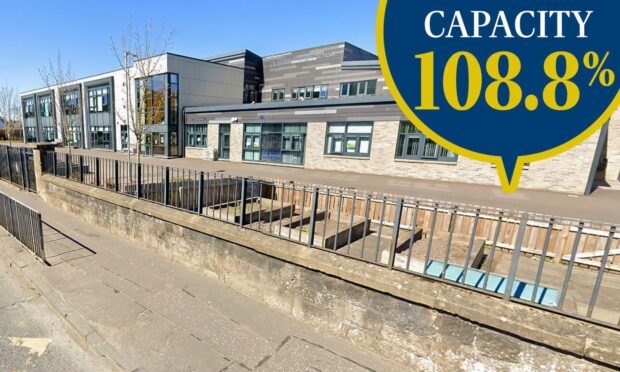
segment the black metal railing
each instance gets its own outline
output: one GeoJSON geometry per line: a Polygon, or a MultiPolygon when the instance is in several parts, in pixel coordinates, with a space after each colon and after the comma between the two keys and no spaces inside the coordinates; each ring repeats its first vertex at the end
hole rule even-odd
{"type": "Polygon", "coordinates": [[[18,240],[29,250],[43,261],[45,261],[45,255],[43,233],[41,216],[39,212],[0,192],[0,225],[10,234],[18,240]]]}
{"type": "Polygon", "coordinates": [[[130,163],[113,159],[49,152],[44,157],[44,172],[93,186],[226,222],[296,243],[472,290],[617,328],[620,327],[620,297],[617,292],[620,282],[620,235],[611,224],[414,198],[373,194],[313,185],[306,185],[205,172],[157,165],[130,163]]]}
{"type": "Polygon", "coordinates": [[[24,189],[36,192],[36,185],[33,152],[31,148],[15,147],[11,147],[2,145],[0,148],[0,179],[10,182],[24,189]]]}

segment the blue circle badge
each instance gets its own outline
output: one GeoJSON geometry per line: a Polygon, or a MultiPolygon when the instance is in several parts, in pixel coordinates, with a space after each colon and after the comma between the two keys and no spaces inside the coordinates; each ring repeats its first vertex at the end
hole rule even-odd
{"type": "Polygon", "coordinates": [[[611,32],[620,11],[620,4],[613,1],[457,1],[381,0],[378,13],[377,40],[381,65],[390,91],[407,117],[434,141],[454,152],[476,159],[496,164],[503,189],[507,192],[516,191],[523,164],[554,156],[573,147],[600,129],[620,103],[619,75],[620,71],[620,45],[611,32]]]}

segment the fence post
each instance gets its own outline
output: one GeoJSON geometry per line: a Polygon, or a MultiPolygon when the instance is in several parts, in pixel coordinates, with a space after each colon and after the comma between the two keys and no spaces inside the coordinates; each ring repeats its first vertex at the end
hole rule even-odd
{"type": "Polygon", "coordinates": [[[100,177],[100,160],[99,158],[95,158],[95,185],[98,187],[100,187],[101,182],[100,177]]]}
{"type": "Polygon", "coordinates": [[[68,153],[66,154],[65,155],[65,178],[69,179],[70,177],[71,168],[70,163],[70,158],[68,153]]]}
{"type": "MultiPolygon", "coordinates": [[[[319,193],[319,189],[315,187],[312,194],[311,201],[311,208],[310,223],[308,233],[308,247],[311,248],[314,243],[314,235],[316,226],[316,222],[318,203],[319,193]]],[[[325,217],[327,220],[327,215],[325,217]]],[[[327,214],[327,211],[324,212],[327,214]]]]}
{"type": "Polygon", "coordinates": [[[388,267],[391,271],[393,268],[395,259],[396,249],[398,245],[398,240],[401,220],[404,201],[404,199],[400,198],[397,203],[395,212],[394,223],[394,228],[392,240],[392,244],[390,248],[390,252],[388,262],[388,267]]]}
{"type": "Polygon", "coordinates": [[[202,214],[202,211],[204,207],[203,201],[204,195],[204,172],[200,172],[199,179],[198,203],[198,215],[202,214]]]}
{"type": "Polygon", "coordinates": [[[142,189],[141,191],[142,185],[141,186],[142,176],[142,170],[141,163],[137,163],[137,176],[136,193],[136,197],[139,198],[140,198],[141,194],[142,189]]]}
{"type": "Polygon", "coordinates": [[[247,204],[246,195],[247,192],[246,187],[246,179],[244,176],[242,179],[240,195],[241,203],[240,209],[239,224],[240,227],[243,227],[245,222],[245,217],[244,219],[247,204]]]}
{"type": "MultiPolygon", "coordinates": [[[[30,181],[30,175],[29,158],[29,154],[25,149],[24,153],[25,165],[25,178],[26,188],[29,190],[33,189],[32,188],[36,189],[36,180],[34,187],[31,186],[30,181]]],[[[30,149],[33,163],[33,169],[32,167],[33,172],[35,172],[34,161],[34,152],[30,149]]],[[[33,179],[37,180],[36,179],[36,176],[33,175],[33,179]]]]}
{"type": "Polygon", "coordinates": [[[54,176],[58,176],[57,167],[57,156],[56,152],[51,152],[53,160],[52,164],[53,168],[53,172],[54,176]]]}
{"type": "Polygon", "coordinates": [[[164,205],[168,205],[169,203],[169,198],[170,178],[170,174],[169,167],[165,167],[164,187],[164,205]]]}
{"type": "Polygon", "coordinates": [[[512,294],[512,290],[514,283],[520,257],[521,249],[523,244],[525,233],[527,226],[529,216],[528,214],[524,214],[519,227],[517,238],[515,243],[513,255],[505,289],[504,298],[505,300],[509,300],[512,294]]]}
{"type": "Polygon", "coordinates": [[[80,183],[84,183],[84,162],[83,155],[79,155],[79,167],[80,183]]]}
{"type": "Polygon", "coordinates": [[[27,178],[28,171],[26,155],[25,149],[20,149],[20,159],[22,178],[22,183],[25,190],[28,190],[28,176],[27,178]]]}
{"type": "Polygon", "coordinates": [[[9,179],[8,177],[9,182],[13,183],[13,179],[12,175],[13,171],[12,168],[11,155],[9,151],[8,147],[6,148],[7,156],[7,165],[8,173],[9,179]]]}
{"type": "Polygon", "coordinates": [[[117,160],[115,160],[114,167],[114,174],[115,182],[114,180],[115,190],[117,192],[119,192],[120,189],[119,184],[119,161],[117,160]]]}

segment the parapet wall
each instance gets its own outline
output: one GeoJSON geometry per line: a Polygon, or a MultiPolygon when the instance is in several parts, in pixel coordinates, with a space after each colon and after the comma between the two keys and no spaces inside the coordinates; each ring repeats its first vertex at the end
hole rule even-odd
{"type": "Polygon", "coordinates": [[[47,202],[91,223],[99,225],[120,236],[141,243],[176,262],[220,281],[238,292],[265,303],[287,315],[313,325],[319,330],[346,338],[356,345],[421,370],[471,370],[481,368],[500,370],[530,369],[535,370],[601,370],[620,367],[620,332],[571,318],[434,281],[314,249],[186,212],[139,200],[44,174],[39,180],[39,192],[47,202]]]}

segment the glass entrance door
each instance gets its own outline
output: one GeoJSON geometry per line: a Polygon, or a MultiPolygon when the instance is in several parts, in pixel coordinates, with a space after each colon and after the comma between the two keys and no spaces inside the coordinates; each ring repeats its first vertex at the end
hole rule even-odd
{"type": "Polygon", "coordinates": [[[230,159],[230,124],[219,124],[219,146],[218,150],[220,159],[230,159]]]}

